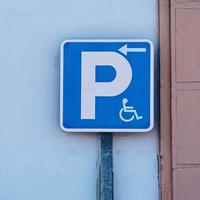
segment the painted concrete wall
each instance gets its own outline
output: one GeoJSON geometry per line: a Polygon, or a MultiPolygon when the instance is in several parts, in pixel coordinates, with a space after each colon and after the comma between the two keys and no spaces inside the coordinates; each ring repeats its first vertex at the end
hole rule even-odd
{"type": "MultiPolygon", "coordinates": [[[[97,134],[71,134],[63,133],[59,128],[59,45],[64,39],[85,38],[147,38],[152,40],[157,48],[157,9],[156,0],[126,0],[122,1],[106,0],[42,0],[27,1],[0,0],[0,132],[0,199],[5,200],[67,200],[94,200],[96,196],[96,165],[98,146],[98,139],[97,134]]],[[[116,134],[114,140],[115,200],[158,200],[158,177],[157,157],[158,147],[157,142],[159,133],[155,130],[148,134],[116,134]]]]}

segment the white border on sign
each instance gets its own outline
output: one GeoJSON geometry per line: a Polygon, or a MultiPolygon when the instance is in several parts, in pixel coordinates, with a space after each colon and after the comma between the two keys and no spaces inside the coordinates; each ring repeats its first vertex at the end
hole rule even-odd
{"type": "Polygon", "coordinates": [[[135,132],[148,132],[153,129],[154,125],[154,48],[153,44],[150,40],[146,39],[80,39],[82,40],[76,39],[72,39],[70,40],[66,40],[62,42],[60,49],[60,127],[63,131],[68,132],[135,132]],[[65,43],[69,43],[67,42],[148,42],[150,45],[150,55],[151,53],[150,62],[150,125],[148,128],[144,129],[128,129],[120,128],[122,129],[116,128],[117,129],[99,128],[65,128],[63,125],[63,88],[64,72],[63,74],[64,68],[64,63],[63,59],[64,47],[65,43]]]}

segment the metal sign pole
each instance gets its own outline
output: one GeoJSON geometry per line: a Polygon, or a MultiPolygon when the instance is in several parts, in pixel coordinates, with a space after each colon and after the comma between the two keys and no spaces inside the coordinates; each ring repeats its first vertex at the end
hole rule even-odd
{"type": "Polygon", "coordinates": [[[100,133],[100,146],[99,144],[100,149],[99,156],[98,169],[97,190],[97,200],[112,200],[114,199],[113,192],[113,134],[111,133],[100,133]]]}

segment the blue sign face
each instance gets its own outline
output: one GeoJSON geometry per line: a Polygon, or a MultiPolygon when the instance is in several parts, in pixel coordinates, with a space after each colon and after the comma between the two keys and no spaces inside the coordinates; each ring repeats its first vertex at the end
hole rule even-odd
{"type": "Polygon", "coordinates": [[[61,96],[60,125],[63,130],[69,132],[101,132],[105,131],[110,132],[145,132],[150,131],[153,127],[154,118],[153,113],[153,46],[151,42],[147,40],[69,40],[62,43],[61,50],[61,96]]]}

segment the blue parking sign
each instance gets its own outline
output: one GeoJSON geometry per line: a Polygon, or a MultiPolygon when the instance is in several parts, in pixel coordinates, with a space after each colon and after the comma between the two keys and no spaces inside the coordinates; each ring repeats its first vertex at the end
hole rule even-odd
{"type": "Polygon", "coordinates": [[[62,43],[61,48],[61,55],[60,108],[60,125],[63,130],[69,132],[148,132],[153,128],[154,118],[154,101],[154,53],[153,44],[148,40],[143,40],[129,39],[127,40],[67,40],[62,43]]]}

